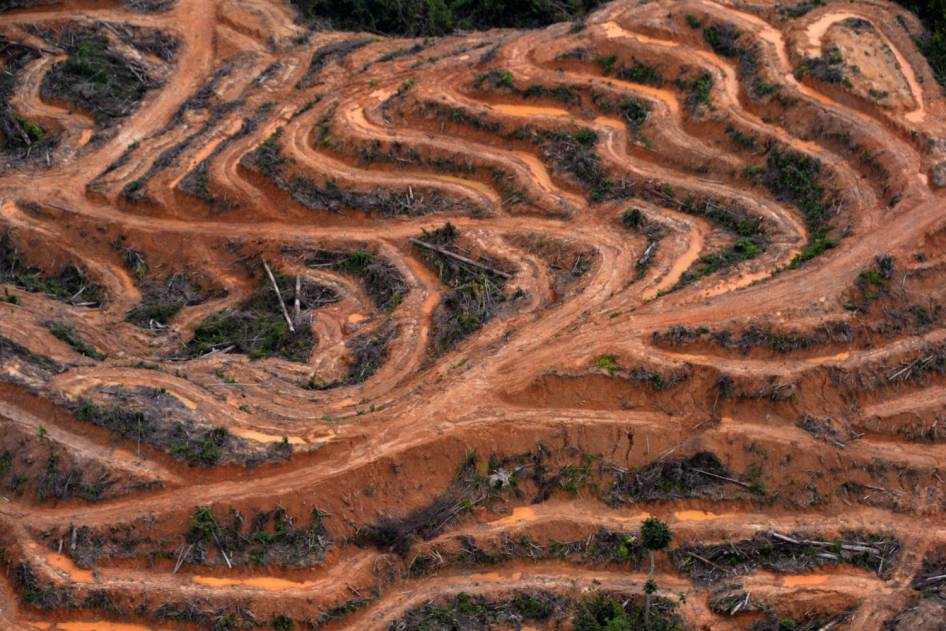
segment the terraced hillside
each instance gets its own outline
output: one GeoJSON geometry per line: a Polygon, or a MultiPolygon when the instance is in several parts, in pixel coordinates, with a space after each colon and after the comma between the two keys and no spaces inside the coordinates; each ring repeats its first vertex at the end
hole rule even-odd
{"type": "Polygon", "coordinates": [[[276,0],[0,1],[0,614],[0,628],[72,631],[163,629],[766,629],[942,630],[946,613],[946,104],[933,27],[892,2],[617,0],[577,20],[525,31],[501,29],[414,39],[326,30],[316,2],[298,10],[276,0]]]}

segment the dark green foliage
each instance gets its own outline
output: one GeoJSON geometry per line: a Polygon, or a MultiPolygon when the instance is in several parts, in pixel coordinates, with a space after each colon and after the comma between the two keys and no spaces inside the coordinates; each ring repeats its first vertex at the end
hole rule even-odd
{"type": "Polygon", "coordinates": [[[683,274],[674,288],[679,288],[699,279],[740,262],[754,258],[765,251],[767,241],[761,216],[752,215],[738,207],[734,208],[725,207],[712,198],[702,198],[688,197],[679,207],[682,212],[705,217],[714,224],[736,235],[736,242],[720,251],[704,255],[683,274]]]}
{"type": "Polygon", "coordinates": [[[681,287],[740,262],[754,258],[764,251],[764,247],[756,243],[752,240],[743,238],[738,240],[732,245],[720,251],[703,255],[682,274],[676,285],[677,288],[681,287]]]}
{"type": "Polygon", "coordinates": [[[72,326],[64,322],[46,321],[44,324],[56,338],[66,343],[79,353],[90,358],[100,361],[107,357],[95,349],[96,348],[87,342],[76,332],[72,326]]]}
{"type": "Polygon", "coordinates": [[[337,212],[347,208],[380,214],[387,217],[398,216],[416,216],[453,210],[455,212],[474,212],[474,206],[464,200],[454,200],[431,188],[415,188],[398,192],[380,188],[369,191],[359,191],[342,189],[331,179],[322,186],[303,176],[294,175],[286,182],[277,177],[276,183],[290,194],[298,202],[309,209],[331,210],[337,212]]]}
{"type": "MultiPolygon", "coordinates": [[[[102,472],[92,481],[86,480],[87,468],[74,466],[64,468],[60,462],[60,457],[53,447],[50,447],[45,468],[41,477],[37,480],[36,495],[38,502],[51,498],[59,500],[71,498],[78,498],[93,502],[99,499],[102,494],[116,481],[110,477],[109,472],[102,472]]],[[[96,475],[92,473],[89,477],[96,475]]]]}
{"type": "Polygon", "coordinates": [[[29,292],[44,293],[79,306],[99,307],[104,296],[100,285],[89,282],[82,270],[72,265],[63,266],[58,277],[47,276],[42,270],[27,265],[21,257],[9,232],[4,232],[0,239],[0,282],[11,283],[29,292]]]}
{"type": "Polygon", "coordinates": [[[462,548],[456,552],[438,550],[437,555],[421,554],[414,556],[409,569],[411,578],[428,575],[438,568],[449,567],[468,567],[474,565],[492,565],[514,560],[544,561],[549,560],[566,560],[571,563],[606,564],[619,564],[627,568],[638,567],[645,555],[645,550],[635,534],[601,528],[592,535],[565,542],[553,540],[544,545],[525,536],[504,535],[497,548],[483,549],[472,536],[461,536],[457,538],[462,544],[462,548]]]}
{"type": "Polygon", "coordinates": [[[608,199],[628,197],[631,193],[631,184],[625,180],[612,180],[605,171],[596,149],[597,133],[592,129],[582,127],[568,133],[562,131],[542,130],[532,134],[531,140],[543,148],[543,157],[552,167],[554,171],[568,175],[578,183],[588,189],[591,201],[598,202],[608,199]]]}
{"type": "Polygon", "coordinates": [[[761,175],[762,182],[779,201],[790,203],[795,206],[803,213],[809,232],[809,242],[804,251],[793,260],[790,266],[796,267],[805,261],[835,246],[837,242],[828,236],[829,206],[834,203],[833,196],[828,196],[820,183],[821,163],[815,158],[787,148],[775,148],[769,154],[765,169],[761,175]]]}
{"type": "Polygon", "coordinates": [[[481,596],[472,596],[461,592],[451,599],[439,604],[433,602],[411,609],[400,619],[390,624],[387,630],[396,631],[407,629],[414,631],[476,631],[495,628],[519,628],[524,621],[544,621],[560,617],[567,603],[563,598],[551,592],[541,591],[522,591],[502,600],[488,600],[481,596]]]}
{"type": "MultiPolygon", "coordinates": [[[[295,333],[291,332],[281,310],[276,293],[269,281],[264,279],[263,284],[245,301],[236,307],[210,315],[198,325],[192,339],[187,345],[185,351],[191,357],[227,348],[229,352],[244,353],[253,359],[275,356],[292,361],[305,362],[311,353],[314,343],[309,316],[305,316],[295,323],[295,333]]],[[[300,308],[305,311],[336,302],[338,297],[334,290],[302,278],[299,296],[300,308]]],[[[295,279],[282,275],[276,275],[277,284],[287,307],[293,304],[296,298],[295,279]]]]}
{"type": "Polygon", "coordinates": [[[601,67],[602,74],[606,75],[610,73],[617,61],[617,54],[612,54],[607,56],[599,56],[595,58],[595,62],[601,67]]]}
{"type": "MultiPolygon", "coordinates": [[[[283,156],[278,142],[282,132],[280,128],[253,151],[242,157],[241,165],[272,180],[280,190],[285,191],[298,203],[309,209],[342,212],[345,208],[380,214],[384,216],[413,216],[450,210],[457,212],[475,212],[476,207],[466,199],[455,200],[445,196],[436,189],[409,189],[398,192],[382,188],[366,191],[341,189],[332,178],[321,185],[300,174],[286,176],[286,166],[291,162],[283,156]]],[[[328,143],[328,127],[331,117],[329,112],[321,122],[320,142],[328,143]]]]}
{"type": "Polygon", "coordinates": [[[290,0],[305,21],[319,22],[338,30],[363,31],[405,36],[436,36],[448,34],[457,29],[468,30],[487,30],[494,27],[535,28],[558,22],[569,21],[582,16],[599,5],[598,0],[570,0],[558,3],[547,0],[511,0],[507,2],[488,0],[472,3],[461,0],[409,0],[399,3],[388,0],[290,0]]]}
{"type": "Polygon", "coordinates": [[[711,91],[714,84],[714,79],[712,74],[707,71],[703,71],[694,77],[680,77],[675,81],[678,88],[687,93],[686,104],[687,108],[691,113],[695,113],[702,107],[713,109],[713,105],[711,95],[711,91]]]}
{"type": "Polygon", "coordinates": [[[639,597],[628,597],[617,594],[607,594],[599,592],[577,605],[572,623],[572,631],[632,631],[645,628],[651,631],[684,631],[683,621],[676,612],[676,603],[663,598],[656,598],[651,608],[649,624],[645,627],[644,618],[644,609],[639,597]]]}
{"type": "Polygon", "coordinates": [[[936,78],[946,91],[946,0],[896,0],[902,5],[916,13],[924,25],[927,31],[917,42],[919,48],[926,58],[936,78]]]}
{"type": "Polygon", "coordinates": [[[60,99],[75,103],[78,108],[90,114],[99,125],[107,125],[129,114],[135,109],[147,90],[157,85],[149,76],[148,69],[137,61],[126,59],[110,48],[106,37],[91,33],[81,33],[65,43],[69,55],[66,60],[56,63],[43,80],[41,91],[44,98],[60,99]]]}
{"type": "Polygon", "coordinates": [[[643,276],[650,264],[657,250],[660,241],[663,237],[663,230],[658,223],[647,220],[639,208],[630,208],[623,213],[621,219],[622,223],[626,228],[637,231],[647,237],[647,243],[636,264],[637,274],[639,278],[643,276]]]}
{"type": "Polygon", "coordinates": [[[765,235],[764,231],[763,220],[760,216],[751,214],[736,205],[731,207],[723,206],[721,202],[709,197],[702,198],[688,197],[678,206],[681,211],[690,214],[705,217],[714,224],[732,233],[741,238],[753,240],[757,245],[761,245],[765,235]]]}
{"type": "Polygon", "coordinates": [[[435,116],[456,123],[463,124],[476,129],[496,134],[502,131],[502,124],[489,118],[485,113],[473,113],[461,107],[453,107],[434,101],[426,101],[421,104],[422,111],[431,113],[435,116]]]}
{"type": "Polygon", "coordinates": [[[748,41],[732,22],[713,24],[703,29],[704,39],[717,54],[739,60],[739,70],[748,94],[752,97],[757,99],[775,92],[780,86],[769,84],[760,77],[759,72],[761,65],[759,45],[748,41]]]}
{"type": "Polygon", "coordinates": [[[703,29],[703,34],[706,41],[716,53],[728,57],[736,57],[743,53],[739,41],[741,34],[732,22],[727,23],[717,23],[703,29]]]}
{"type": "Polygon", "coordinates": [[[894,270],[894,259],[888,255],[876,256],[873,265],[861,271],[855,282],[853,294],[849,302],[845,306],[849,311],[867,311],[872,303],[888,293],[894,270]]]}
{"type": "Polygon", "coordinates": [[[843,57],[839,48],[833,47],[826,50],[821,57],[804,59],[795,71],[795,77],[800,80],[806,76],[811,76],[821,82],[832,84],[842,84],[850,87],[851,83],[844,75],[845,66],[843,57]]]}
{"type": "Polygon", "coordinates": [[[498,68],[494,68],[475,76],[472,87],[484,91],[494,90],[514,94],[526,98],[544,98],[559,101],[567,105],[578,105],[580,101],[579,97],[569,85],[563,84],[551,87],[540,84],[533,84],[524,88],[517,85],[514,76],[509,72],[498,68]]]}
{"type": "Polygon", "coordinates": [[[622,64],[617,73],[618,78],[625,81],[659,87],[663,85],[664,81],[663,77],[658,67],[640,61],[633,57],[630,66],[622,64]]]}
{"type": "Polygon", "coordinates": [[[593,103],[605,113],[619,113],[624,119],[629,129],[636,131],[640,129],[646,121],[650,113],[650,105],[645,101],[639,99],[622,97],[617,103],[604,94],[595,92],[591,94],[593,103]]]}
{"type": "Polygon", "coordinates": [[[308,629],[320,629],[333,621],[370,604],[371,599],[367,598],[358,597],[350,599],[339,605],[323,611],[313,620],[307,620],[306,622],[308,629]]]}
{"type": "Polygon", "coordinates": [[[727,136],[731,139],[733,143],[742,148],[747,149],[756,149],[756,137],[753,135],[749,135],[745,134],[731,125],[728,125],[726,130],[727,136]]]}
{"type": "Polygon", "coordinates": [[[845,321],[839,322],[826,322],[811,333],[804,333],[797,330],[777,331],[770,328],[752,325],[735,335],[729,330],[711,330],[704,327],[693,329],[682,326],[675,326],[665,331],[654,333],[652,338],[655,344],[679,345],[705,341],[724,348],[736,349],[746,353],[753,349],[764,349],[777,353],[787,353],[811,349],[835,342],[851,342],[854,338],[852,327],[845,321]]]}
{"type": "Polygon", "coordinates": [[[281,508],[257,513],[249,523],[240,512],[233,510],[225,517],[218,518],[210,507],[204,506],[196,509],[191,518],[189,529],[183,537],[193,547],[183,559],[187,563],[206,564],[210,563],[225,564],[221,552],[225,554],[232,565],[270,565],[308,567],[322,560],[332,540],[323,522],[323,514],[316,509],[312,511],[309,525],[305,527],[297,526],[294,518],[281,508]],[[209,553],[215,547],[219,553],[211,560],[209,553]]]}
{"type": "Polygon", "coordinates": [[[659,551],[665,549],[670,543],[672,536],[669,527],[657,517],[649,517],[643,521],[640,532],[642,544],[648,551],[659,551]]]}
{"type": "Polygon", "coordinates": [[[767,613],[765,617],[753,623],[746,631],[820,631],[835,628],[852,619],[852,611],[845,611],[835,614],[806,615],[798,619],[784,616],[780,617],[771,612],[767,613]]]}

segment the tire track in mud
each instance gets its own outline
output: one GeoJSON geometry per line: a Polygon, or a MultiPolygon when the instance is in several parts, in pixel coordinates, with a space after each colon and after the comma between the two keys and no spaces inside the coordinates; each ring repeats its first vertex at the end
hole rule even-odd
{"type": "MultiPolygon", "coordinates": [[[[19,77],[13,107],[61,134],[48,169],[11,169],[0,176],[0,219],[33,265],[72,257],[109,296],[100,310],[74,307],[8,283],[0,334],[19,346],[0,346],[3,379],[30,377],[28,389],[41,398],[74,400],[104,386],[161,389],[208,422],[256,445],[291,445],[289,462],[266,462],[254,471],[228,466],[196,471],[157,449],[144,452],[67,421],[43,419],[28,401],[0,395],[0,416],[26,434],[45,430],[53,442],[114,472],[160,478],[165,486],[100,501],[43,502],[14,495],[0,500],[9,563],[30,563],[43,579],[129,604],[155,594],[173,603],[194,599],[211,611],[245,597],[271,627],[280,611],[301,625],[304,614],[366,599],[365,609],[343,612],[332,628],[387,628],[413,607],[464,593],[502,597],[518,590],[548,590],[582,599],[595,589],[640,595],[647,577],[641,572],[553,561],[443,566],[434,577],[413,577],[408,557],[351,543],[360,528],[428,506],[455,482],[465,452],[504,458],[545,450],[564,473],[592,458],[594,484],[572,493],[561,483],[546,502],[527,503],[535,481],[523,476],[521,497],[500,495],[448,519],[434,536],[414,540],[410,553],[455,544],[459,537],[491,541],[528,534],[550,543],[558,531],[637,530],[647,514],[667,521],[678,544],[745,539],[762,532],[884,532],[899,539],[903,557],[887,579],[849,567],[802,575],[757,572],[741,578],[744,588],[788,616],[822,597],[829,607],[855,609],[847,628],[877,629],[915,599],[908,586],[926,554],[942,544],[941,440],[910,438],[904,416],[935,427],[944,393],[938,302],[943,271],[916,245],[943,232],[943,194],[925,176],[937,157],[910,134],[935,139],[944,103],[920,78],[930,75],[878,5],[823,6],[796,20],[776,20],[774,9],[693,0],[679,5],[615,2],[590,15],[583,29],[562,24],[528,32],[505,31],[491,41],[476,33],[427,41],[380,38],[352,50],[337,47],[352,35],[304,33],[281,4],[180,1],[167,13],[142,14],[111,7],[38,9],[12,13],[0,32],[24,39],[21,25],[104,20],[162,29],[182,42],[165,82],[101,144],[88,144],[91,119],[39,99],[41,78],[60,57],[45,53],[19,77]],[[115,532],[147,520],[159,535],[181,542],[199,505],[240,512],[324,509],[332,544],[317,566],[225,568],[218,553],[177,573],[135,557],[79,568],[42,533],[68,525],[115,532]],[[201,321],[247,302],[266,279],[253,266],[268,259],[278,272],[330,286],[341,300],[313,314],[316,344],[304,363],[217,353],[188,359],[179,352],[201,321]],[[507,125],[549,130],[589,127],[597,138],[588,151],[611,179],[626,176],[741,205],[764,218],[767,251],[680,287],[686,272],[740,237],[705,218],[632,197],[599,200],[561,157],[507,136],[507,125]],[[893,54],[916,109],[893,115],[858,106],[855,97],[794,76],[794,65],[807,53],[821,55],[824,32],[851,16],[869,20],[893,54]],[[783,95],[879,147],[899,203],[891,208],[864,163],[790,123],[775,106],[751,99],[735,62],[711,52],[681,25],[687,10],[736,25],[762,47],[761,68],[783,82],[783,95]],[[789,270],[811,234],[802,211],[740,175],[753,158],[725,141],[727,123],[817,159],[825,184],[846,195],[834,229],[845,236],[820,256],[789,270]],[[409,241],[450,221],[460,235],[456,254],[508,268],[508,308],[474,326],[456,346],[438,355],[431,351],[432,332],[454,290],[443,283],[444,270],[425,261],[409,241]],[[480,212],[390,216],[346,208],[339,212],[306,209],[268,177],[240,166],[244,156],[270,141],[278,127],[278,159],[342,192],[431,190],[470,202],[480,212]],[[704,451],[718,455],[733,489],[764,483],[764,499],[693,497],[614,507],[600,501],[609,476],[704,451]],[[121,235],[160,270],[197,270],[225,293],[181,309],[160,332],[135,330],[124,315],[143,298],[139,278],[119,264],[121,235]],[[739,351],[704,341],[668,348],[650,337],[673,327],[716,329],[775,326],[808,336],[833,319],[876,325],[872,348],[842,340],[825,349],[739,351]],[[714,109],[700,117],[685,106],[686,92],[669,78],[658,88],[562,62],[559,55],[580,46],[660,59],[667,74],[688,66],[712,73],[714,109]],[[373,252],[400,272],[410,291],[389,311],[373,305],[361,278],[335,270],[308,269],[296,254],[321,247],[373,252]],[[348,342],[389,323],[400,331],[366,382],[322,390],[305,386],[318,372],[341,373],[352,358],[348,342]],[[638,144],[625,124],[589,103],[592,90],[640,99],[651,105],[643,131],[656,143],[638,144]],[[254,52],[210,96],[227,106],[215,120],[208,108],[171,118],[240,47],[254,52]],[[509,72],[514,85],[565,86],[577,101],[474,90],[475,77],[492,69],[509,72]],[[193,142],[148,182],[149,202],[122,199],[122,188],[163,151],[188,138],[193,142]],[[622,212],[635,205],[661,220],[656,255],[643,271],[635,268],[651,237],[622,225],[622,212]],[[805,414],[870,430],[837,445],[795,425],[805,414]],[[62,317],[107,358],[92,360],[50,336],[41,322],[62,317]],[[182,181],[205,161],[210,204],[182,190],[182,181]],[[136,141],[133,157],[94,192],[85,188],[136,141]],[[877,281],[870,268],[881,254],[894,254],[897,274],[877,281]],[[858,287],[883,306],[844,311],[858,287]],[[364,157],[374,144],[396,148],[389,163],[364,157]],[[509,204],[510,189],[528,197],[528,212],[509,204]],[[61,363],[65,371],[54,375],[39,356],[61,363]],[[921,324],[904,324],[908,305],[921,324]],[[309,60],[327,54],[310,76],[309,60]],[[496,123],[476,128],[466,116],[496,123]],[[255,110],[255,129],[240,131],[255,110]]],[[[662,594],[687,593],[678,613],[691,628],[741,628],[747,619],[712,612],[708,591],[662,560],[657,579],[662,594]]],[[[26,590],[19,579],[0,580],[0,625],[117,616],[99,606],[73,617],[60,607],[13,606],[26,590]]],[[[130,624],[153,625],[151,616],[130,616],[130,624]]]]}

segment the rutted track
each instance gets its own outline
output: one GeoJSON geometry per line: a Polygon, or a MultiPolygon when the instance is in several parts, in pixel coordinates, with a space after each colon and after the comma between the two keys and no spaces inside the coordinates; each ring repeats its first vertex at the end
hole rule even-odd
{"type": "Polygon", "coordinates": [[[583,547],[604,532],[634,534],[651,514],[669,523],[674,539],[655,574],[661,597],[687,596],[676,609],[688,629],[743,629],[764,616],[847,615],[834,628],[893,630],[897,613],[928,603],[909,583],[945,545],[946,346],[944,342],[946,207],[946,101],[912,40],[913,18],[887,2],[814,4],[795,18],[768,3],[612,2],[578,24],[410,40],[307,30],[284,5],[262,0],[178,0],[167,12],[139,13],[108,3],[39,6],[4,13],[0,36],[36,52],[16,76],[10,107],[39,149],[5,153],[0,168],[0,441],[0,627],[29,629],[138,628],[387,628],[426,603],[450,603],[460,592],[493,601],[529,591],[576,603],[596,591],[638,598],[647,579],[646,565],[626,552],[605,558],[583,547]],[[831,540],[870,535],[897,545],[887,568],[849,563],[732,571],[725,588],[699,580],[678,557],[691,547],[771,535],[831,540]],[[46,76],[76,53],[62,33],[92,29],[135,73],[150,72],[140,101],[114,118],[47,97],[46,76]],[[840,28],[865,29],[889,54],[861,73],[830,56],[840,28]],[[123,41],[114,24],[158,30],[177,46],[165,60],[123,41]],[[875,73],[889,73],[903,94],[864,100],[875,73]],[[687,483],[639,481],[662,467],[690,476],[687,483]],[[713,604],[726,589],[746,600],[735,610],[713,604]],[[719,469],[688,471],[694,458],[714,458],[719,469]]]}

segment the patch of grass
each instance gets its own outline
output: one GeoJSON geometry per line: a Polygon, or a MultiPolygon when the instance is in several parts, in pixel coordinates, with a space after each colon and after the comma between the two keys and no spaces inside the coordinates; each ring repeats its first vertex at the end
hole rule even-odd
{"type": "Polygon", "coordinates": [[[606,353],[598,357],[593,363],[593,367],[601,370],[605,370],[612,374],[623,370],[623,367],[620,365],[616,356],[610,353],[606,353]]]}
{"type": "Polygon", "coordinates": [[[570,86],[563,84],[551,87],[540,84],[533,84],[524,88],[517,85],[514,77],[509,71],[494,68],[475,76],[472,87],[483,91],[494,90],[506,92],[525,98],[545,98],[559,101],[568,105],[577,105],[580,101],[579,97],[570,86]]]}
{"type": "Polygon", "coordinates": [[[753,135],[748,135],[742,132],[731,125],[728,125],[726,131],[727,135],[734,144],[742,148],[751,150],[756,148],[756,137],[753,135]]]}
{"type": "Polygon", "coordinates": [[[632,58],[630,65],[622,64],[617,73],[618,78],[625,81],[658,87],[662,87],[664,83],[664,79],[660,70],[657,66],[651,65],[632,58]]]}
{"type": "Polygon", "coordinates": [[[795,70],[794,75],[799,81],[806,76],[811,76],[819,81],[830,84],[839,84],[848,87],[852,86],[851,81],[844,76],[845,67],[843,56],[839,48],[833,47],[827,49],[821,57],[804,59],[795,70]]]}
{"type": "Polygon", "coordinates": [[[147,329],[152,328],[155,324],[163,326],[184,307],[200,304],[207,299],[199,285],[191,281],[183,274],[173,274],[164,282],[151,281],[142,283],[142,300],[125,315],[127,321],[141,328],[147,329]]]}
{"type": "Polygon", "coordinates": [[[752,240],[743,238],[738,240],[732,245],[720,251],[704,255],[683,274],[677,283],[678,288],[737,263],[754,258],[764,252],[764,247],[759,245],[752,240]]]}
{"type": "MultiPolygon", "coordinates": [[[[226,348],[231,352],[246,354],[253,360],[273,356],[297,362],[307,361],[314,344],[311,328],[311,318],[304,314],[294,324],[295,332],[290,331],[281,309],[275,292],[271,284],[264,280],[263,284],[245,301],[238,306],[210,315],[199,324],[192,339],[185,347],[185,353],[191,357],[226,348]]],[[[302,278],[299,296],[301,313],[338,301],[337,295],[332,289],[302,278]]],[[[296,298],[295,279],[281,274],[274,274],[287,308],[291,308],[296,298]]]]}
{"type": "Polygon", "coordinates": [[[596,56],[595,61],[601,69],[602,74],[607,75],[612,71],[617,61],[617,55],[612,53],[611,55],[605,56],[596,56]]]}
{"type": "Polygon", "coordinates": [[[66,343],[70,346],[77,352],[87,357],[100,361],[105,359],[106,355],[97,351],[94,347],[79,336],[72,326],[65,322],[53,321],[48,321],[43,323],[56,338],[66,343]]]}
{"type": "Polygon", "coordinates": [[[837,242],[829,236],[829,207],[836,203],[832,194],[828,195],[820,183],[821,171],[821,163],[815,158],[787,148],[776,148],[769,153],[765,169],[760,176],[762,182],[779,201],[790,203],[800,210],[804,216],[809,233],[809,241],[802,253],[795,257],[788,267],[793,268],[827,250],[836,246],[837,242]]]}
{"type": "Polygon", "coordinates": [[[616,102],[612,100],[605,94],[594,92],[592,95],[592,100],[595,105],[605,113],[617,113],[621,115],[630,130],[637,131],[643,126],[650,114],[650,105],[645,101],[634,98],[622,98],[616,102]]]}
{"type": "Polygon", "coordinates": [[[56,63],[43,79],[41,90],[44,97],[69,101],[92,116],[98,125],[108,125],[129,114],[135,109],[146,92],[158,84],[148,75],[148,69],[137,61],[125,58],[110,48],[108,40],[105,36],[86,33],[74,39],[67,47],[68,56],[64,61],[56,63]]]}
{"type": "Polygon", "coordinates": [[[556,172],[566,174],[588,190],[589,197],[592,202],[599,202],[609,199],[621,198],[630,196],[632,186],[628,181],[612,179],[605,171],[596,149],[597,133],[591,128],[579,127],[569,132],[554,130],[528,130],[527,137],[533,143],[541,147],[543,156],[556,172]]]}
{"type": "Polygon", "coordinates": [[[759,44],[748,41],[732,22],[721,23],[717,22],[703,29],[704,40],[708,43],[715,53],[725,57],[739,59],[739,72],[748,93],[751,97],[758,99],[776,92],[780,86],[776,84],[769,84],[760,76],[761,64],[761,54],[759,44]]]}
{"type": "Polygon", "coordinates": [[[635,597],[597,592],[577,605],[572,622],[572,631],[628,631],[645,628],[649,631],[683,631],[685,627],[682,620],[676,612],[677,606],[675,602],[664,598],[656,598],[651,606],[649,624],[644,626],[644,604],[639,596],[635,597]]]}
{"type": "Polygon", "coordinates": [[[702,71],[697,76],[690,78],[679,77],[676,81],[678,88],[687,93],[686,106],[690,112],[697,112],[701,106],[711,110],[713,106],[711,95],[711,91],[714,84],[714,79],[712,74],[707,71],[702,71]]]}
{"type": "Polygon", "coordinates": [[[89,282],[83,270],[73,265],[64,266],[57,277],[50,276],[38,268],[27,265],[17,249],[11,234],[8,230],[0,238],[0,282],[11,283],[29,292],[43,293],[76,305],[95,307],[100,305],[104,297],[104,293],[100,285],[89,282]]]}
{"type": "MultiPolygon", "coordinates": [[[[464,338],[479,329],[495,316],[501,304],[507,300],[505,289],[506,278],[437,252],[417,247],[417,251],[428,266],[437,273],[439,278],[448,288],[435,314],[431,335],[431,344],[433,352],[438,355],[452,348],[464,338]]],[[[420,240],[452,252],[457,252],[459,233],[452,224],[448,223],[433,231],[423,230],[420,240]]],[[[481,257],[478,262],[493,268],[500,267],[487,257],[481,257]]]]}
{"type": "Polygon", "coordinates": [[[312,267],[328,267],[338,272],[352,275],[358,278],[378,309],[387,312],[393,312],[410,290],[403,276],[395,266],[365,250],[319,250],[305,257],[306,264],[312,267]]]}

